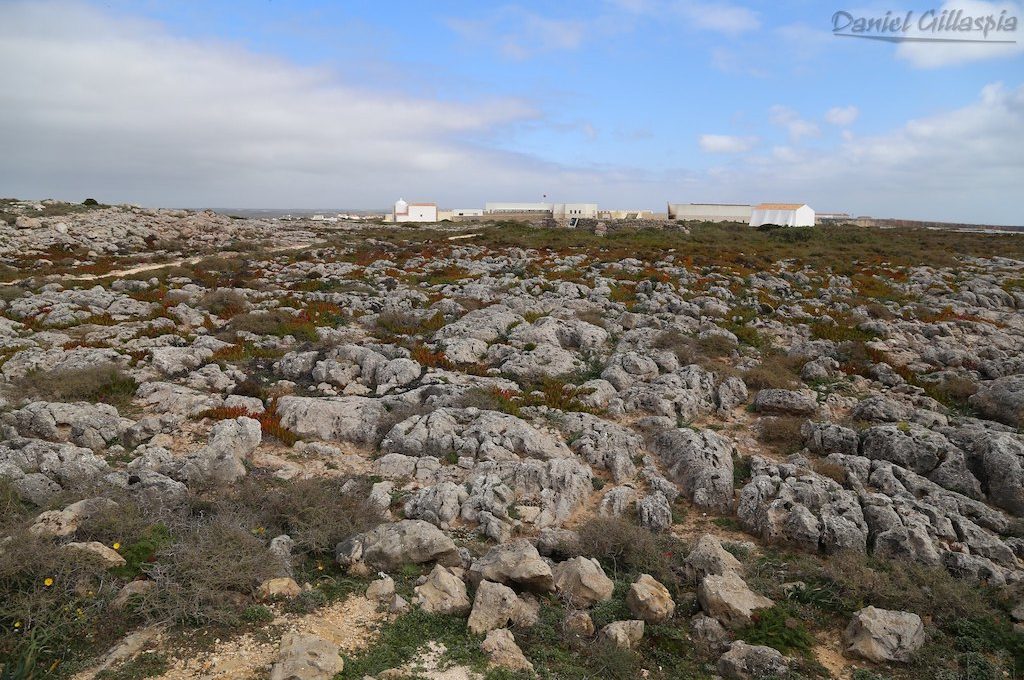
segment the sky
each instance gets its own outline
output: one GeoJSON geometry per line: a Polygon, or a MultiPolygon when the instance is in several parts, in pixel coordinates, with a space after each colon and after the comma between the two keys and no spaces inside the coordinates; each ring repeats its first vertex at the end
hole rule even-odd
{"type": "Polygon", "coordinates": [[[997,35],[1013,44],[895,43],[833,36],[834,12],[866,17],[958,9],[967,15],[1024,18],[1024,3],[969,0],[895,5],[867,0],[848,5],[811,0],[610,0],[498,3],[437,1],[190,0],[0,0],[0,195],[175,207],[296,208],[386,208],[399,197],[454,208],[482,207],[485,201],[586,201],[608,208],[665,210],[666,202],[802,202],[821,212],[1024,226],[1024,27],[997,35]]]}

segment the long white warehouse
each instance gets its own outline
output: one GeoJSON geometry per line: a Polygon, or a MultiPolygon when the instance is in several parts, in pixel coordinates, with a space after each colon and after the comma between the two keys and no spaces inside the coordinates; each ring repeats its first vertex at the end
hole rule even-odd
{"type": "Polygon", "coordinates": [[[701,204],[697,203],[681,204],[668,203],[667,208],[668,219],[686,221],[723,222],[738,222],[746,224],[751,219],[752,207],[748,204],[701,204]]]}

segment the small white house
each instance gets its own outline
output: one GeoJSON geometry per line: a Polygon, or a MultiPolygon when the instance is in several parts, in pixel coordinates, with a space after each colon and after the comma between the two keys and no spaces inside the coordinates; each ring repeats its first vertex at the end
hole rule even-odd
{"type": "Polygon", "coordinates": [[[753,207],[750,219],[750,226],[755,227],[766,225],[792,226],[798,227],[815,225],[815,211],[805,204],[763,203],[753,207]]]}
{"type": "Polygon", "coordinates": [[[400,199],[394,204],[393,222],[438,222],[438,212],[436,203],[406,203],[404,199],[400,199]]]}

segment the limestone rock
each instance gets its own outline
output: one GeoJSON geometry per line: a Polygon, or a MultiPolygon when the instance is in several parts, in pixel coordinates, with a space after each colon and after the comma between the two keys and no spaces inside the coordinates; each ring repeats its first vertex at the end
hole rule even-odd
{"type": "Polygon", "coordinates": [[[270,680],[330,680],[345,668],[337,645],[313,635],[293,631],[285,634],[281,641],[278,659],[271,671],[270,680]]]}
{"type": "Polygon", "coordinates": [[[675,614],[675,604],[669,591],[664,585],[648,574],[642,574],[630,587],[626,599],[626,604],[632,614],[638,618],[650,623],[662,623],[668,620],[675,614]]]}
{"type": "Polygon", "coordinates": [[[614,587],[613,581],[607,577],[596,559],[582,557],[577,557],[557,564],[553,570],[554,583],[555,589],[561,597],[575,607],[588,607],[611,598],[614,587]]]}
{"type": "Polygon", "coordinates": [[[508,629],[502,628],[489,631],[481,646],[481,650],[488,655],[491,666],[507,668],[514,671],[525,671],[532,672],[534,668],[532,663],[527,659],[517,644],[512,633],[508,629]]]}
{"type": "Polygon", "coordinates": [[[737,574],[729,572],[722,576],[710,575],[703,578],[697,590],[698,600],[703,610],[729,628],[736,629],[750,624],[752,615],[756,610],[772,607],[775,603],[770,599],[753,592],[737,574]]]}
{"type": "Polygon", "coordinates": [[[885,610],[870,606],[856,612],[842,635],[847,654],[863,658],[877,663],[892,662],[906,662],[925,643],[925,635],[922,621],[918,615],[908,612],[885,610]]]}

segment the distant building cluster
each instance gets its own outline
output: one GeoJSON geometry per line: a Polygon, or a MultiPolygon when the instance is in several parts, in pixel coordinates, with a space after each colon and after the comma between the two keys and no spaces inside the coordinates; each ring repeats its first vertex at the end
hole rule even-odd
{"type": "Polygon", "coordinates": [[[748,224],[753,227],[765,225],[794,226],[814,226],[816,219],[814,210],[805,204],[787,203],[762,203],[757,205],[739,204],[677,204],[669,203],[667,211],[669,219],[682,221],[735,222],[748,224]]]}
{"type": "MultiPolygon", "coordinates": [[[[392,222],[407,222],[430,223],[448,220],[489,216],[514,217],[541,217],[572,222],[579,219],[624,220],[654,219],[654,212],[647,210],[601,210],[596,203],[507,202],[486,202],[484,208],[438,209],[436,202],[412,203],[400,199],[395,202],[393,211],[386,219],[392,222]]],[[[759,204],[667,203],[667,216],[668,220],[711,222],[737,222],[752,226],[773,225],[799,227],[816,225],[815,211],[806,204],[790,203],[763,203],[759,204]]],[[[846,213],[824,213],[816,217],[822,221],[844,221],[850,218],[846,213]]]]}
{"type": "Polygon", "coordinates": [[[392,212],[387,219],[392,222],[438,222],[451,219],[481,217],[489,215],[508,217],[545,217],[560,220],[587,219],[609,219],[614,220],[637,219],[651,219],[655,216],[651,210],[601,210],[596,203],[506,202],[487,202],[484,208],[439,209],[435,203],[411,203],[400,198],[395,204],[392,212]]]}

